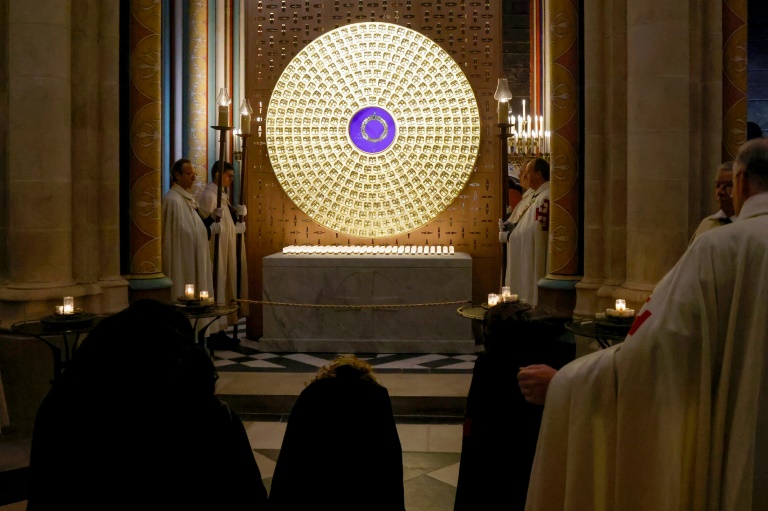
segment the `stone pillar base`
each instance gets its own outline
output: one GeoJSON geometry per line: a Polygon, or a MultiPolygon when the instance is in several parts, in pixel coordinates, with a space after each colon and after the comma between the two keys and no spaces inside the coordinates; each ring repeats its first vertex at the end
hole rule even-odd
{"type": "Polygon", "coordinates": [[[576,286],[581,277],[574,277],[567,280],[559,280],[548,278],[540,279],[538,283],[538,301],[537,308],[554,310],[555,315],[563,317],[572,317],[576,304],[576,286]]]}
{"type": "Polygon", "coordinates": [[[129,302],[133,303],[138,300],[143,299],[152,299],[167,303],[173,301],[176,297],[171,296],[172,281],[167,277],[160,275],[159,277],[155,276],[150,277],[138,276],[129,276],[130,287],[129,296],[129,302]]]}
{"type": "Polygon", "coordinates": [[[598,310],[598,298],[597,294],[602,285],[602,279],[591,279],[586,277],[575,285],[576,301],[573,313],[575,317],[588,317],[593,316],[594,312],[598,310]]]}
{"type": "Polygon", "coordinates": [[[75,307],[84,309],[89,312],[100,314],[113,313],[123,309],[128,304],[128,282],[119,277],[114,277],[87,284],[66,283],[56,284],[9,284],[5,286],[0,286],[0,330],[10,330],[12,324],[19,321],[38,320],[42,317],[53,313],[56,305],[61,305],[64,296],[74,296],[75,307]]]}

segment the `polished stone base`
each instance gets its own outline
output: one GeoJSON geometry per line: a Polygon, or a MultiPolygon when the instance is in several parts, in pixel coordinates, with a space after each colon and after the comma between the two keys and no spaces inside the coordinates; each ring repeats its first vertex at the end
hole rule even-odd
{"type": "Polygon", "coordinates": [[[272,304],[264,304],[264,333],[260,341],[262,351],[385,353],[474,353],[475,347],[470,321],[456,313],[463,301],[470,302],[472,294],[472,259],[468,254],[459,253],[449,256],[331,256],[274,254],[263,259],[263,298],[272,304]],[[437,305],[401,307],[416,304],[433,304],[437,305]],[[344,307],[316,307],[339,304],[344,307]]]}

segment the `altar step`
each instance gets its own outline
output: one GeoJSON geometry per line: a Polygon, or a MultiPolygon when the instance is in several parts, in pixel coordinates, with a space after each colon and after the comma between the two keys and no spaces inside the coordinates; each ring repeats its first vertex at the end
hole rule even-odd
{"type": "MultiPolygon", "coordinates": [[[[467,396],[472,374],[377,374],[378,381],[388,389],[396,422],[400,424],[463,424],[467,396]]],[[[314,373],[248,373],[226,372],[221,374],[216,390],[219,397],[230,405],[244,421],[265,422],[286,422],[296,399],[307,383],[314,377],[314,373]]]]}
{"type": "MultiPolygon", "coordinates": [[[[401,424],[463,424],[467,397],[436,397],[432,396],[418,397],[410,397],[394,396],[391,400],[396,423],[401,424]]],[[[286,422],[297,396],[252,396],[220,395],[219,397],[224,401],[240,416],[243,421],[266,422],[286,422]]]]}
{"type": "MultiPolygon", "coordinates": [[[[239,344],[223,349],[215,349],[214,354],[214,364],[219,372],[301,372],[314,373],[322,367],[328,365],[339,353],[307,353],[261,352],[259,342],[239,336],[239,344]]],[[[370,363],[376,373],[453,374],[472,374],[477,354],[424,353],[356,353],[357,357],[370,363]]]]}

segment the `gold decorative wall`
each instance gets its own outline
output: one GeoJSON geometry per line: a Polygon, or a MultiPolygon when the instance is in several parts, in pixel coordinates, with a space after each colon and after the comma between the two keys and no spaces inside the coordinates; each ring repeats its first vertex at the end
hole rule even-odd
{"type": "MultiPolygon", "coordinates": [[[[473,287],[476,302],[499,287],[501,249],[497,237],[497,221],[500,216],[500,200],[501,176],[494,93],[501,68],[501,2],[488,0],[391,0],[300,2],[261,0],[247,0],[246,5],[246,95],[258,113],[258,102],[263,102],[265,114],[272,97],[272,92],[286,67],[305,47],[324,34],[338,28],[364,22],[384,22],[412,29],[433,41],[451,57],[467,78],[479,107],[480,141],[477,160],[464,187],[439,215],[416,229],[402,234],[380,237],[358,237],[323,225],[301,210],[280,185],[270,162],[265,137],[254,136],[249,143],[247,178],[248,182],[248,251],[251,294],[261,296],[261,257],[280,251],[285,245],[378,244],[413,244],[450,245],[473,256],[473,287]]],[[[260,313],[249,316],[249,333],[254,336],[260,332],[260,313]]]]}
{"type": "Polygon", "coordinates": [[[723,161],[734,160],[740,146],[746,141],[747,99],[747,0],[725,0],[722,4],[723,50],[723,161]]]}
{"type": "Polygon", "coordinates": [[[452,58],[435,43],[417,32],[394,24],[366,22],[343,27],[324,34],[302,50],[285,69],[273,91],[266,119],[266,140],[271,164],[282,188],[292,201],[315,222],[334,231],[355,237],[378,238],[402,235],[426,224],[446,208],[463,189],[474,168],[480,141],[479,113],[474,94],[464,74],[452,58]]]}
{"type": "Polygon", "coordinates": [[[133,278],[161,278],[160,208],[161,200],[161,40],[161,4],[139,0],[132,0],[129,34],[130,58],[130,163],[129,178],[130,200],[130,271],[133,278]]]}
{"type": "Polygon", "coordinates": [[[208,153],[208,133],[209,129],[208,114],[208,0],[190,0],[188,8],[189,29],[186,34],[188,49],[188,78],[189,90],[187,112],[188,110],[187,154],[197,174],[198,179],[196,183],[198,191],[205,187],[207,181],[208,153]]]}
{"type": "Polygon", "coordinates": [[[578,8],[578,0],[550,0],[547,4],[549,22],[550,82],[550,102],[549,106],[551,130],[550,215],[550,227],[547,278],[572,280],[579,272],[578,264],[579,144],[579,93],[578,8]]]}

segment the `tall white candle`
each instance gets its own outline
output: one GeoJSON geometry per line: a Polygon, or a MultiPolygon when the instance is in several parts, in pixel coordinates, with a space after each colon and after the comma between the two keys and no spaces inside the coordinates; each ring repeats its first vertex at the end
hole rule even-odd
{"type": "Polygon", "coordinates": [[[508,122],[509,106],[507,101],[498,101],[498,111],[497,109],[498,116],[498,120],[497,118],[499,124],[504,124],[508,122]]]}
{"type": "Polygon", "coordinates": [[[617,299],[616,302],[616,306],[615,306],[617,311],[622,311],[626,310],[626,301],[623,299],[617,299]]]}
{"type": "Polygon", "coordinates": [[[63,306],[62,310],[63,314],[73,314],[74,310],[74,302],[73,297],[69,296],[65,296],[63,299],[63,306]]]}

